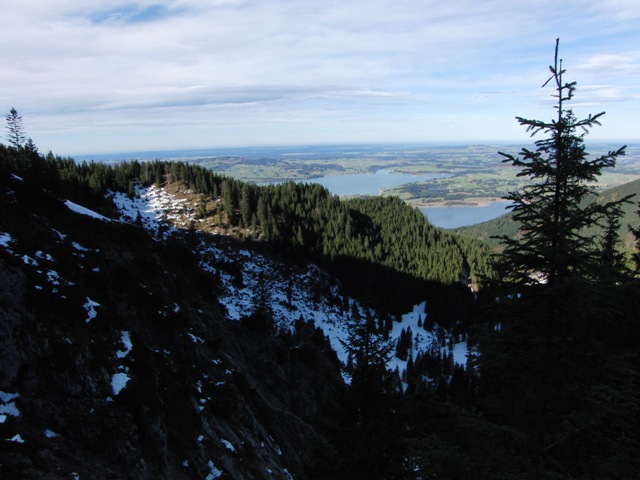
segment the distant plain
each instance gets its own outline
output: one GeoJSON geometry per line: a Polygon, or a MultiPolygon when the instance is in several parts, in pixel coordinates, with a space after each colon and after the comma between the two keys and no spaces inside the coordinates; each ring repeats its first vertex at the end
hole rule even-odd
{"type": "MultiPolygon", "coordinates": [[[[76,159],[109,162],[132,160],[176,160],[199,164],[214,171],[240,180],[262,184],[288,181],[320,183],[329,189],[331,193],[345,197],[357,195],[395,195],[426,213],[433,207],[464,207],[464,221],[451,221],[444,210],[433,210],[444,224],[439,225],[449,228],[472,222],[475,215],[465,207],[487,206],[502,199],[510,191],[519,189],[528,182],[526,178],[517,176],[518,170],[502,162],[503,157],[497,152],[516,154],[524,147],[535,148],[531,145],[504,144],[496,143],[471,145],[425,144],[345,145],[233,148],[198,150],[143,152],[75,157],[76,159]]],[[[640,178],[640,143],[629,143],[624,157],[619,157],[616,167],[604,173],[597,184],[598,189],[608,189],[640,178]]],[[[586,143],[591,159],[621,147],[622,143],[586,143]]],[[[490,208],[494,212],[500,213],[501,209],[490,208]]]]}

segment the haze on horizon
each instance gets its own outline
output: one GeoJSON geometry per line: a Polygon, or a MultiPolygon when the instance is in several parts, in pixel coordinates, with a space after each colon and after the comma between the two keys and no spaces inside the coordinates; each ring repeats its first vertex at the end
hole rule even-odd
{"type": "Polygon", "coordinates": [[[307,0],[173,0],[169,1],[137,0],[27,0],[3,5],[0,20],[0,106],[5,114],[14,106],[22,116],[26,132],[40,148],[62,155],[94,153],[281,145],[305,145],[398,142],[527,142],[529,136],[513,117],[553,118],[552,88],[543,89],[557,36],[568,80],[579,83],[573,108],[579,116],[606,111],[602,126],[591,131],[589,141],[639,140],[640,82],[640,11],[635,0],[577,0],[572,2],[508,0],[453,0],[447,3],[434,0],[360,0],[319,2],[307,0]]]}

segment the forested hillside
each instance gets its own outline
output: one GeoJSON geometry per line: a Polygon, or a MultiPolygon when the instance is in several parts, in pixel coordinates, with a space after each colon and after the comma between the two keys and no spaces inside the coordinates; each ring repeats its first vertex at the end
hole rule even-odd
{"type": "MultiPolygon", "coordinates": [[[[395,299],[405,306],[415,300],[409,293],[418,289],[416,281],[437,284],[478,284],[479,279],[493,277],[487,247],[481,242],[446,232],[430,225],[421,213],[395,198],[372,197],[360,200],[342,201],[319,185],[292,182],[278,185],[257,186],[222,176],[201,167],[181,162],[126,162],[119,164],[79,163],[49,154],[44,158],[36,152],[25,153],[22,163],[10,166],[18,175],[37,176],[51,191],[62,192],[100,211],[114,207],[103,198],[108,191],[124,192],[131,196],[135,195],[135,186],[161,185],[182,182],[199,195],[198,217],[208,220],[209,227],[248,241],[266,242],[282,252],[318,262],[339,276],[360,295],[366,287],[371,300],[389,302],[388,285],[380,285],[375,278],[383,274],[397,276],[398,295],[406,293],[408,304],[396,295],[395,299]],[[350,271],[357,264],[373,269],[366,286],[354,281],[350,271]]],[[[11,158],[4,146],[3,158],[11,158]]]]}
{"type": "MultiPolygon", "coordinates": [[[[601,192],[587,198],[585,202],[590,203],[594,202],[602,205],[631,195],[635,195],[636,202],[625,203],[621,206],[622,210],[618,232],[620,239],[618,246],[620,250],[630,255],[634,248],[634,238],[628,227],[637,228],[640,224],[640,218],[637,213],[637,199],[640,199],[640,180],[636,180],[601,192]]],[[[452,229],[453,232],[481,240],[494,248],[500,246],[500,240],[495,237],[505,236],[516,238],[520,230],[518,223],[513,220],[513,214],[507,213],[495,219],[473,225],[452,229]]],[[[593,225],[586,230],[591,237],[602,233],[603,226],[593,225]]]]}

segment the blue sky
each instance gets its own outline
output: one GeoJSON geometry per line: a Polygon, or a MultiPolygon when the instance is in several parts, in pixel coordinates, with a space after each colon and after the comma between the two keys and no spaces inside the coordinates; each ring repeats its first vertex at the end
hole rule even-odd
{"type": "Polygon", "coordinates": [[[640,140],[640,10],[636,0],[448,0],[251,0],[177,0],[173,1],[69,0],[25,0],[3,5],[0,26],[0,106],[6,113],[14,106],[23,117],[24,126],[39,148],[63,155],[130,151],[245,146],[388,142],[527,142],[528,136],[513,117],[549,119],[553,116],[552,89],[542,89],[558,36],[568,80],[577,80],[578,88],[573,107],[578,116],[606,111],[602,127],[595,127],[589,140],[640,140]]]}

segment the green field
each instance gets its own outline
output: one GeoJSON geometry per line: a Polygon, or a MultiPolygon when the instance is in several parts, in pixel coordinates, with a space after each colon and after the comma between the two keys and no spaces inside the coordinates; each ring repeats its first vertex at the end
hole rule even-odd
{"type": "MultiPolygon", "coordinates": [[[[410,183],[384,191],[383,195],[395,195],[416,206],[440,205],[472,205],[498,199],[525,184],[526,178],[517,177],[517,170],[503,163],[499,151],[516,154],[523,145],[495,145],[415,146],[370,146],[313,147],[261,149],[257,152],[239,153],[235,155],[205,156],[183,159],[199,164],[217,172],[245,181],[260,183],[286,181],[304,181],[322,176],[371,173],[381,170],[417,175],[446,174],[446,178],[410,183]]],[[[602,176],[597,187],[605,190],[640,178],[640,144],[628,145],[627,155],[619,160],[618,166],[602,176]]],[[[619,144],[595,144],[588,148],[593,157],[619,147],[619,144]]]]}

